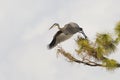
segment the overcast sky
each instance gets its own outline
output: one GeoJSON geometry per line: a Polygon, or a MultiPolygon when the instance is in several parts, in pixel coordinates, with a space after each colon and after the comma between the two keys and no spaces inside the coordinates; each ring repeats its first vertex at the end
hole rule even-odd
{"type": "MultiPolygon", "coordinates": [[[[65,0],[0,0],[0,80],[118,80],[120,74],[120,70],[118,69],[113,72],[109,72],[102,68],[98,67],[91,67],[80,64],[72,63],[68,63],[66,59],[60,56],[57,59],[56,53],[56,49],[49,50],[47,49],[47,45],[49,44],[57,30],[57,28],[52,29],[48,30],[51,25],[57,22],[58,23],[62,26],[70,22],[75,22],[79,24],[84,30],[84,31],[89,38],[89,39],[94,40],[95,38],[96,33],[107,32],[111,32],[112,34],[116,23],[120,20],[120,0],[65,0]]],[[[74,40],[77,36],[73,36],[71,39],[66,41],[60,44],[65,48],[65,49],[70,51],[76,47],[74,40]]],[[[118,49],[116,53],[110,57],[116,59],[120,62],[119,46],[118,49]]]]}

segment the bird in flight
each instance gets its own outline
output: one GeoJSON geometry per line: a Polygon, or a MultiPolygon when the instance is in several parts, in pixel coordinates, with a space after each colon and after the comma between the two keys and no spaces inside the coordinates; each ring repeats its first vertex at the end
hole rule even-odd
{"type": "Polygon", "coordinates": [[[51,42],[48,46],[49,49],[52,49],[53,48],[58,44],[70,38],[75,34],[78,32],[82,33],[85,38],[87,38],[87,37],[82,28],[80,27],[79,26],[77,23],[71,22],[67,24],[65,24],[63,28],[60,28],[59,24],[58,23],[54,23],[50,28],[50,29],[56,26],[57,28],[58,26],[59,31],[57,31],[57,32],[54,36],[52,41],[51,42]]]}

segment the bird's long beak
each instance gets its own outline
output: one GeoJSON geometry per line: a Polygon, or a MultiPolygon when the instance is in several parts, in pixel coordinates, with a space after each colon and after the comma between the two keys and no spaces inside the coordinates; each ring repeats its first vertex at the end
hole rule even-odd
{"type": "Polygon", "coordinates": [[[86,40],[87,38],[87,37],[83,30],[79,32],[82,33],[86,40]]]}

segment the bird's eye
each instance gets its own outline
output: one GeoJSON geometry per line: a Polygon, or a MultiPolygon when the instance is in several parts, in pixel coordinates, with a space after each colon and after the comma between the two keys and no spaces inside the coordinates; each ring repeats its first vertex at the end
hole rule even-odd
{"type": "Polygon", "coordinates": [[[81,31],[84,29],[80,28],[78,29],[81,31]]]}

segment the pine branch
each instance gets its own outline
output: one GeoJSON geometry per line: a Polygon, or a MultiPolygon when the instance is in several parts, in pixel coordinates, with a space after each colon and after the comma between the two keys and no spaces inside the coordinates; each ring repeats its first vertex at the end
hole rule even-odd
{"type": "MultiPolygon", "coordinates": [[[[87,59],[87,61],[83,60],[80,60],[76,58],[69,53],[67,52],[63,49],[61,48],[63,47],[59,47],[57,50],[57,53],[60,54],[61,54],[69,60],[69,61],[79,63],[80,64],[81,63],[88,66],[97,67],[97,66],[100,67],[107,67],[105,65],[91,61],[87,59]]],[[[120,66],[119,62],[116,67],[119,68],[120,66]]],[[[107,59],[105,56],[104,59],[107,59]]]]}
{"type": "Polygon", "coordinates": [[[58,48],[60,49],[57,49],[57,53],[60,54],[61,54],[65,57],[72,62],[81,63],[85,65],[92,66],[98,66],[105,67],[101,64],[97,64],[99,63],[93,62],[91,61],[87,62],[77,59],[71,55],[72,54],[65,52],[62,48],[58,48]]]}

